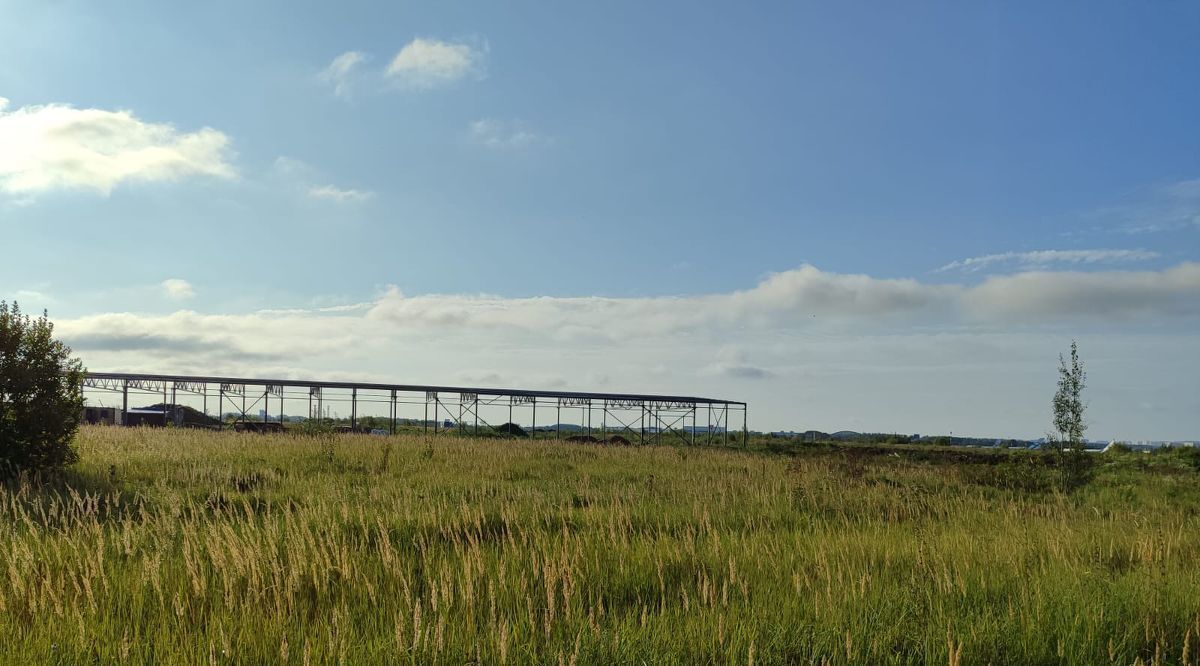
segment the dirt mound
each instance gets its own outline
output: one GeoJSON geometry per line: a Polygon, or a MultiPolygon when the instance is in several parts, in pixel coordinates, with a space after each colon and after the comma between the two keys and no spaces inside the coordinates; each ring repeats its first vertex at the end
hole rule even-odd
{"type": "Polygon", "coordinates": [[[632,444],[632,442],[624,437],[620,435],[614,435],[607,440],[607,443],[611,445],[617,445],[628,446],[632,444]]]}
{"type": "Polygon", "coordinates": [[[514,423],[506,423],[493,429],[498,434],[519,437],[527,437],[528,433],[520,426],[514,423]]]}
{"type": "Polygon", "coordinates": [[[566,441],[570,442],[591,443],[599,443],[600,440],[593,436],[589,435],[571,435],[566,438],[566,441]]]}
{"type": "MultiPolygon", "coordinates": [[[[169,404],[165,406],[169,415],[175,407],[182,411],[182,425],[189,426],[193,425],[208,426],[217,426],[221,425],[221,420],[204,414],[200,411],[186,405],[171,405],[169,404]]],[[[165,408],[163,403],[138,408],[157,411],[161,411],[165,408]]]]}

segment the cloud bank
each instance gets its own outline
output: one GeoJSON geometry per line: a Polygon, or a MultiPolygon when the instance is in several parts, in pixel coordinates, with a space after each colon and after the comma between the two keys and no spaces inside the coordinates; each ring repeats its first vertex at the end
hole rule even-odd
{"type": "Polygon", "coordinates": [[[359,380],[435,384],[453,382],[706,395],[752,401],[756,427],[891,429],[1037,437],[1044,433],[1058,352],[1079,337],[1092,378],[1093,431],[1098,437],[1196,437],[1195,382],[1200,370],[1200,263],[1184,263],[1162,271],[1032,272],[991,278],[973,287],[825,272],[810,265],[771,275],[749,289],[708,295],[645,298],[567,297],[508,298],[490,295],[407,295],[393,286],[369,302],[348,307],[280,310],[220,315],[183,311],[166,314],[110,313],[56,321],[56,330],[95,370],[359,380]],[[1154,409],[1131,412],[1131,395],[1154,409]]]}
{"type": "Polygon", "coordinates": [[[1140,320],[1147,324],[1157,325],[1174,320],[1200,316],[1200,263],[1187,262],[1162,271],[1082,272],[1029,272],[1011,276],[994,276],[967,293],[966,307],[978,317],[999,320],[1017,319],[1037,323],[1071,320],[1117,321],[1140,320]]]}
{"type": "MultiPolygon", "coordinates": [[[[502,345],[565,345],[575,348],[617,346],[678,336],[723,340],[736,331],[897,334],[945,328],[996,331],[1013,326],[1066,325],[1078,327],[1152,321],[1188,328],[1200,317],[1200,264],[1187,262],[1162,271],[1114,272],[1034,272],[991,278],[976,286],[936,285],[910,280],[830,273],[808,265],[768,276],[751,289],[720,294],[679,297],[616,298],[595,296],[511,298],[487,295],[407,295],[393,286],[372,302],[345,308],[273,310],[241,315],[205,315],[187,311],[166,315],[108,314],[64,321],[59,325],[67,337],[104,333],[108,339],[149,334],[167,339],[238,339],[241,346],[261,344],[281,352],[309,353],[366,335],[388,340],[435,336],[460,339],[485,337],[502,345]]],[[[191,285],[181,280],[167,280],[162,287],[179,299],[192,295],[191,285]]],[[[740,356],[718,359],[727,367],[748,365],[746,357],[740,356]]]]}

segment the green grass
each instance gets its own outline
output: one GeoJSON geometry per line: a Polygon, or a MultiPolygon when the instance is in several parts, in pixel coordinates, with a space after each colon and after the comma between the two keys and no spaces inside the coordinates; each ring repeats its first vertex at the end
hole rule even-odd
{"type": "Polygon", "coordinates": [[[345,436],[325,437],[85,428],[78,439],[83,461],[59,480],[0,487],[0,659],[8,663],[605,663],[1196,663],[1200,654],[1200,472],[1188,456],[1123,454],[1099,458],[1094,480],[1068,497],[1051,490],[1054,473],[1039,455],[953,460],[927,450],[798,449],[790,455],[665,447],[613,447],[489,439],[345,436]]]}

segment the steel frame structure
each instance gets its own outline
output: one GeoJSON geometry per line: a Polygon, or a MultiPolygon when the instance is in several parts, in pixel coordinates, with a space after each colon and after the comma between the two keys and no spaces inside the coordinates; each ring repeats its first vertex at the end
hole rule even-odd
{"type": "Polygon", "coordinates": [[[208,415],[208,398],[211,392],[217,399],[217,418],[228,405],[242,422],[261,402],[264,420],[270,420],[271,399],[278,397],[279,415],[284,415],[285,399],[307,399],[308,417],[323,421],[325,402],[338,400],[330,392],[349,392],[351,429],[357,430],[360,403],[387,403],[391,434],[396,433],[400,405],[424,405],[424,417],[418,421],[424,433],[440,434],[443,417],[453,422],[455,429],[479,432],[479,426],[494,427],[480,416],[480,407],[507,407],[508,423],[514,423],[514,409],[531,409],[529,437],[536,435],[538,406],[555,409],[554,438],[561,438],[564,410],[569,416],[577,409],[581,434],[594,435],[593,415],[599,416],[599,436],[620,435],[638,443],[730,444],[732,419],[740,412],[741,428],[733,433],[733,444],[748,444],[748,408],[745,402],[712,398],[642,394],[564,391],[326,381],[87,372],[83,390],[121,393],[123,413],[129,410],[129,392],[162,396],[164,424],[167,418],[167,404],[175,405],[178,391],[203,396],[203,412],[208,415]],[[707,419],[702,431],[697,420],[702,411],[707,419]]]}

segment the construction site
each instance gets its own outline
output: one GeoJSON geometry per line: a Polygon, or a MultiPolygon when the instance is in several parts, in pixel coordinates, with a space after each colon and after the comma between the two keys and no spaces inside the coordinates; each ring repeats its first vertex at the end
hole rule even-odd
{"type": "Polygon", "coordinates": [[[745,446],[748,437],[746,402],[689,396],[371,383],[305,380],[88,372],[84,381],[84,422],[122,426],[183,427],[276,433],[296,426],[318,426],[346,432],[382,435],[414,430],[433,435],[450,432],[479,436],[550,437],[581,441],[649,444],[660,443],[745,446]]]}

